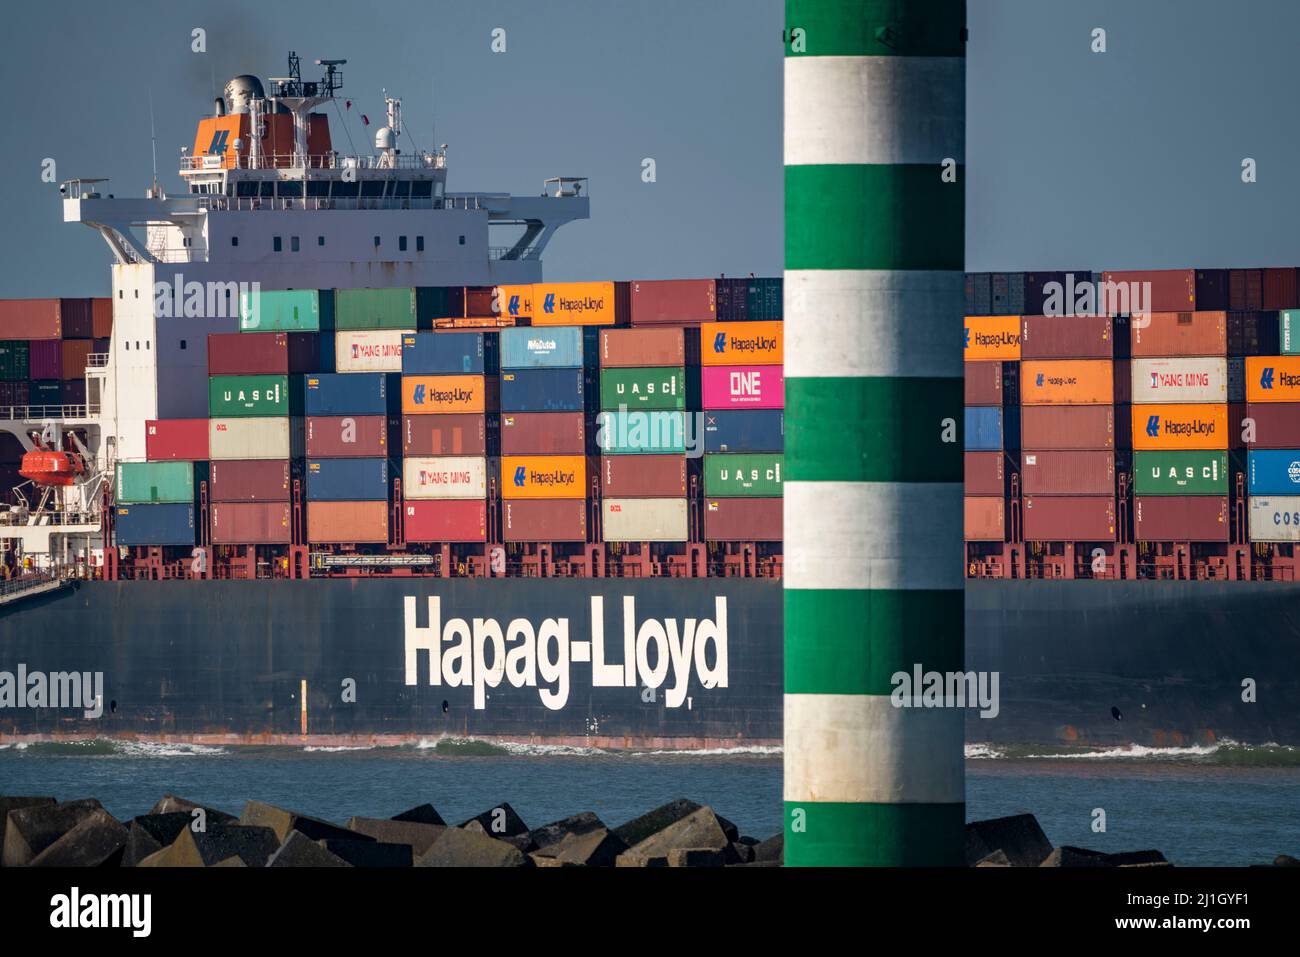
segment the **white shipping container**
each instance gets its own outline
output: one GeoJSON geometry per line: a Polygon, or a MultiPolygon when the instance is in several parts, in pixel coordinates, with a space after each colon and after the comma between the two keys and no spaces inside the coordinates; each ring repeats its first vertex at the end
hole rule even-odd
{"type": "Polygon", "coordinates": [[[1249,521],[1250,539],[1256,542],[1300,542],[1300,496],[1272,496],[1266,497],[1252,496],[1249,501],[1250,507],[1249,521]]]}
{"type": "Polygon", "coordinates": [[[338,373],[359,372],[402,372],[402,336],[415,334],[415,330],[354,330],[350,331],[337,331],[335,339],[335,368],[338,373]]]}
{"type": "Polygon", "coordinates": [[[602,506],[603,514],[602,528],[604,542],[617,542],[686,541],[688,537],[688,520],[687,499],[605,499],[602,506]]]}
{"type": "MultiPolygon", "coordinates": [[[[286,459],[292,455],[290,417],[249,417],[244,418],[219,418],[209,420],[209,460],[286,459]]],[[[297,424],[301,431],[301,419],[297,424]]]]}
{"type": "Polygon", "coordinates": [[[1228,401],[1228,362],[1226,358],[1188,357],[1184,358],[1135,358],[1131,361],[1132,399],[1133,403],[1223,403],[1228,401]]]}
{"type": "Polygon", "coordinates": [[[403,461],[403,495],[406,500],[484,499],[486,494],[487,463],[485,457],[445,456],[441,457],[406,457],[403,461]]]}

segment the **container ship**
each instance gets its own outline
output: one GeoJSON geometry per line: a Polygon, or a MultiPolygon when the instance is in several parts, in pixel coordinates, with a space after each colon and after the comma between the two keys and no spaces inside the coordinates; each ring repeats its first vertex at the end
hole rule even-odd
{"type": "MultiPolygon", "coordinates": [[[[9,508],[0,518],[0,668],[19,689],[79,676],[95,700],[0,703],[0,739],[134,737],[216,743],[396,743],[448,735],[601,747],[726,748],[780,745],[782,698],[783,287],[778,277],[546,283],[540,257],[556,228],[589,215],[586,179],[554,176],[538,196],[447,192],[447,147],[408,150],[395,97],[368,156],[336,152],[325,111],[342,85],[341,61],[319,61],[324,77],[307,83],[293,54],[286,78],[235,77],[180,156],[184,194],[116,199],[99,179],[64,183],[64,220],[96,228],[114,256],[109,299],[0,302],[0,473],[9,508]]],[[[1066,274],[972,274],[967,277],[966,473],[967,667],[1001,675],[996,718],[969,712],[968,741],[1035,746],[1300,741],[1294,541],[1300,522],[1287,482],[1299,480],[1300,397],[1288,355],[1295,270],[1144,273],[1155,293],[1149,324],[1126,308],[1089,317],[1053,315],[1044,291],[1066,274]],[[1249,446],[1233,440],[1249,417],[1261,438],[1249,446]]]]}

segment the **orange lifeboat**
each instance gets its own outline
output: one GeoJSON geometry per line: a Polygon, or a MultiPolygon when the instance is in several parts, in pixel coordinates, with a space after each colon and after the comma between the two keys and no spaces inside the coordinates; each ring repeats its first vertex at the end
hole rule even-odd
{"type": "Polygon", "coordinates": [[[24,454],[18,474],[40,485],[49,486],[72,486],[86,471],[85,464],[79,453],[42,449],[37,449],[24,454]]]}

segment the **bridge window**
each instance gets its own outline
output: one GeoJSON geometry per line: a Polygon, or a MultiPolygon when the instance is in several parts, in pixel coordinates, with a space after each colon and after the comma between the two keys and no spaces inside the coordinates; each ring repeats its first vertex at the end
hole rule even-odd
{"type": "Polygon", "coordinates": [[[187,340],[181,339],[179,342],[179,349],[183,351],[187,349],[187,340]]]}
{"type": "Polygon", "coordinates": [[[459,235],[459,245],[464,246],[466,242],[466,237],[463,235],[459,235]]]}
{"type": "Polygon", "coordinates": [[[274,236],[273,239],[273,251],[278,252],[282,251],[282,240],[280,236],[274,236]]]}
{"type": "Polygon", "coordinates": [[[410,192],[410,180],[400,180],[393,183],[392,195],[401,198],[405,198],[409,196],[410,192]]]}
{"type": "Polygon", "coordinates": [[[407,237],[403,235],[399,237],[399,251],[407,251],[407,237]]]}
{"type": "Polygon", "coordinates": [[[356,197],[359,192],[360,183],[354,180],[350,182],[339,180],[332,183],[332,196],[342,198],[356,197]]]}
{"type": "Polygon", "coordinates": [[[416,252],[424,252],[424,237],[421,235],[416,235],[416,252]]]}
{"type": "Polygon", "coordinates": [[[291,251],[296,252],[300,251],[299,236],[291,236],[291,251]]]}
{"type": "Polygon", "coordinates": [[[257,196],[259,191],[259,183],[255,181],[240,181],[235,184],[236,196],[243,197],[250,197],[257,196]]]}
{"type": "Polygon", "coordinates": [[[330,185],[328,180],[311,180],[307,182],[307,197],[322,198],[329,196],[329,187],[330,185]]]}
{"type": "Polygon", "coordinates": [[[269,198],[274,196],[275,183],[271,180],[261,181],[260,185],[259,196],[269,198]]]}
{"type": "Polygon", "coordinates": [[[278,190],[279,196],[287,198],[301,197],[303,194],[303,185],[301,181],[280,181],[278,185],[278,190]]]}
{"type": "Polygon", "coordinates": [[[412,198],[429,197],[432,193],[432,181],[428,180],[415,181],[411,185],[411,194],[412,198]]]}
{"type": "Polygon", "coordinates": [[[373,238],[373,244],[376,249],[380,248],[381,242],[380,236],[376,235],[373,238]]]}
{"type": "Polygon", "coordinates": [[[231,236],[231,247],[238,247],[238,236],[231,236]]]}
{"type": "Polygon", "coordinates": [[[323,235],[318,235],[317,239],[319,248],[325,246],[325,239],[323,235]]]}
{"type": "Polygon", "coordinates": [[[368,180],[361,183],[361,197],[380,197],[383,195],[386,182],[382,180],[368,180]]]}

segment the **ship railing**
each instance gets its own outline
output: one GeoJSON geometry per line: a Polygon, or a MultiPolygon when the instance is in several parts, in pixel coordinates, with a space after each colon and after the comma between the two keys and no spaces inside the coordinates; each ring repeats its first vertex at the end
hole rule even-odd
{"type": "Polygon", "coordinates": [[[494,260],[525,261],[531,261],[539,259],[540,249],[535,245],[530,245],[520,252],[513,246],[489,246],[489,259],[494,260]]]}
{"type": "Polygon", "coordinates": [[[64,509],[62,510],[43,510],[0,513],[0,528],[12,528],[19,527],[44,528],[58,526],[74,526],[99,525],[101,520],[100,512],[83,509],[64,509]]]}
{"type": "Polygon", "coordinates": [[[52,420],[84,419],[96,416],[100,413],[100,406],[96,403],[82,404],[50,405],[8,405],[0,406],[0,420],[6,420],[30,422],[52,420]]]}
{"type": "Polygon", "coordinates": [[[480,196],[430,197],[408,198],[390,197],[245,197],[205,196],[198,199],[197,208],[204,211],[279,211],[283,210],[306,211],[331,210],[478,210],[484,208],[480,196]]]}
{"type": "Polygon", "coordinates": [[[100,368],[107,367],[109,363],[110,353],[89,353],[86,358],[86,368],[100,368]]]}
{"type": "Polygon", "coordinates": [[[354,155],[331,152],[323,154],[309,154],[303,159],[290,152],[261,153],[255,166],[250,155],[245,154],[189,155],[187,148],[181,151],[180,172],[214,172],[226,169],[305,169],[327,170],[352,168],[366,170],[419,169],[446,169],[446,152],[441,149],[430,152],[389,155],[354,155]]]}

